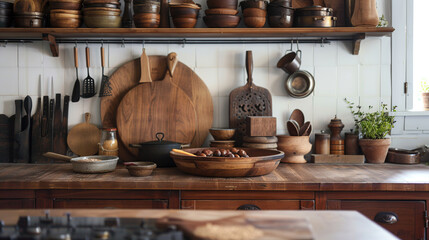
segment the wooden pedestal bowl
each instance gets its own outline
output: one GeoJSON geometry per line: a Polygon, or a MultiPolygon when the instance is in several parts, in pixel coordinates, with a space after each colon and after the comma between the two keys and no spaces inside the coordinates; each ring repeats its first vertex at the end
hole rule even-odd
{"type": "MultiPolygon", "coordinates": [[[[276,169],[284,155],[282,151],[275,150],[257,149],[247,148],[240,148],[247,152],[250,157],[244,158],[216,157],[208,157],[190,156],[171,151],[170,155],[173,159],[178,169],[186,173],[194,175],[212,177],[249,177],[265,175],[270,173],[276,169]]],[[[192,148],[190,149],[183,149],[187,152],[194,153],[208,148],[192,148]]],[[[208,149],[214,150],[217,148],[209,148],[208,149]]]]}
{"type": "Polygon", "coordinates": [[[304,159],[304,155],[310,152],[312,148],[312,144],[309,141],[309,136],[296,136],[280,135],[277,136],[278,140],[278,149],[284,152],[284,158],[280,162],[287,163],[306,163],[306,160],[304,159]]]}

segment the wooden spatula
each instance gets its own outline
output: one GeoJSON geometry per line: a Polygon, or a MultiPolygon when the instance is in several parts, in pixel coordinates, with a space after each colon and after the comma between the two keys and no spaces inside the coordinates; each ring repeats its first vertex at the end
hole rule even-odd
{"type": "Polygon", "coordinates": [[[147,55],[146,56],[145,48],[143,48],[143,51],[140,59],[141,71],[141,75],[139,83],[152,82],[150,71],[149,59],[147,55]]]}

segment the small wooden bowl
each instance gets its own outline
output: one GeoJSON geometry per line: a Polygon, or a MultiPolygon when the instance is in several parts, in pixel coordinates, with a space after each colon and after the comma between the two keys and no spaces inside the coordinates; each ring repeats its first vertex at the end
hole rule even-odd
{"type": "Polygon", "coordinates": [[[206,15],[236,15],[238,12],[238,10],[225,8],[217,8],[213,9],[206,9],[205,12],[206,15]]]}
{"type": "Polygon", "coordinates": [[[266,10],[269,3],[263,0],[256,0],[258,1],[252,0],[246,0],[248,1],[244,1],[240,2],[240,7],[242,8],[242,12],[243,11],[248,8],[257,8],[261,9],[266,10]]]}
{"type": "Polygon", "coordinates": [[[146,19],[134,18],[134,21],[136,28],[158,28],[160,23],[160,19],[158,18],[146,19]]]}
{"type": "Polygon", "coordinates": [[[50,11],[50,14],[64,14],[79,15],[81,14],[81,11],[77,10],[72,10],[58,9],[54,9],[50,11]]]}
{"type": "Polygon", "coordinates": [[[123,164],[127,166],[126,167],[130,175],[136,177],[142,177],[151,175],[153,171],[157,166],[155,163],[151,162],[128,162],[123,164]]]}
{"type": "Polygon", "coordinates": [[[82,23],[82,19],[80,18],[59,18],[53,17],[51,14],[50,18],[51,26],[57,28],[78,28],[82,23]]]}
{"type": "Polygon", "coordinates": [[[236,129],[228,129],[214,128],[210,128],[209,131],[215,140],[219,141],[220,140],[229,140],[233,139],[236,129]]]}
{"type": "Polygon", "coordinates": [[[197,18],[174,18],[172,19],[173,21],[174,27],[179,28],[194,28],[197,22],[197,18]]]}
{"type": "Polygon", "coordinates": [[[207,5],[209,9],[220,8],[237,9],[238,0],[207,0],[207,5]]]}
{"type": "Polygon", "coordinates": [[[49,4],[50,9],[60,9],[73,10],[77,10],[81,9],[82,5],[82,2],[72,2],[54,1],[50,1],[49,4]]]}
{"type": "Polygon", "coordinates": [[[243,12],[243,17],[263,17],[265,18],[267,14],[266,10],[261,9],[257,8],[246,8],[243,12]]]}
{"type": "Polygon", "coordinates": [[[92,28],[119,28],[121,25],[121,17],[119,16],[86,16],[85,14],[84,19],[84,21],[86,26],[92,28]]]}
{"type": "Polygon", "coordinates": [[[192,18],[197,19],[199,14],[199,8],[180,7],[170,7],[170,13],[172,18],[192,18]]]}
{"type": "Polygon", "coordinates": [[[208,15],[210,16],[205,16],[203,19],[208,28],[233,28],[237,27],[240,21],[240,16],[230,15],[208,15]]]}
{"type": "Polygon", "coordinates": [[[134,14],[134,19],[139,20],[147,19],[151,19],[151,20],[153,19],[160,20],[160,14],[152,13],[141,13],[139,14],[134,14]]]}
{"type": "Polygon", "coordinates": [[[145,13],[152,13],[159,14],[160,12],[160,5],[152,4],[134,4],[133,6],[134,14],[145,13]]]}
{"type": "Polygon", "coordinates": [[[309,136],[297,136],[277,135],[278,141],[278,149],[284,152],[284,158],[280,162],[291,163],[306,163],[306,160],[304,159],[304,155],[310,152],[312,148],[312,144],[309,141],[309,136]]]}
{"type": "Polygon", "coordinates": [[[60,13],[51,13],[50,16],[50,22],[55,21],[59,19],[81,19],[82,17],[83,16],[74,14],[60,13]]]}
{"type": "Polygon", "coordinates": [[[247,27],[254,28],[260,28],[264,26],[266,21],[266,17],[244,17],[244,22],[247,27]]]}

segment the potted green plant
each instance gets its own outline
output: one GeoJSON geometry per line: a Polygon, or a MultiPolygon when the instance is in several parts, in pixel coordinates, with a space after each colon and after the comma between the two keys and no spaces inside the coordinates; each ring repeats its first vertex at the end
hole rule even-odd
{"type": "MultiPolygon", "coordinates": [[[[370,105],[367,112],[363,112],[361,106],[355,106],[355,104],[345,99],[353,115],[355,123],[356,129],[362,137],[359,141],[359,145],[360,145],[368,163],[384,163],[391,142],[390,138],[385,138],[390,132],[394,125],[394,116],[389,116],[388,111],[387,104],[381,103],[380,110],[378,111],[370,111],[374,108],[370,105]]],[[[393,107],[393,111],[396,111],[396,107],[393,107]]]]}
{"type": "Polygon", "coordinates": [[[423,106],[424,110],[429,110],[429,85],[428,81],[421,81],[420,90],[422,97],[423,106]]]}

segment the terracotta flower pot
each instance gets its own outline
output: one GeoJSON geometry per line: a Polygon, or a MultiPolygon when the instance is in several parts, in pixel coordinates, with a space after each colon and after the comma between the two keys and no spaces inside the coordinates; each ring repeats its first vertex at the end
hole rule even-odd
{"type": "Polygon", "coordinates": [[[359,145],[360,145],[365,156],[367,162],[370,163],[380,164],[385,162],[385,161],[391,141],[391,139],[360,139],[359,141],[359,145]]]}
{"type": "Polygon", "coordinates": [[[304,159],[304,155],[310,152],[312,148],[312,144],[309,141],[309,136],[297,136],[279,135],[278,137],[277,149],[283,151],[285,155],[281,162],[286,163],[306,163],[306,160],[304,159]]]}
{"type": "Polygon", "coordinates": [[[424,110],[429,110],[429,93],[422,93],[422,98],[424,110]]]}

